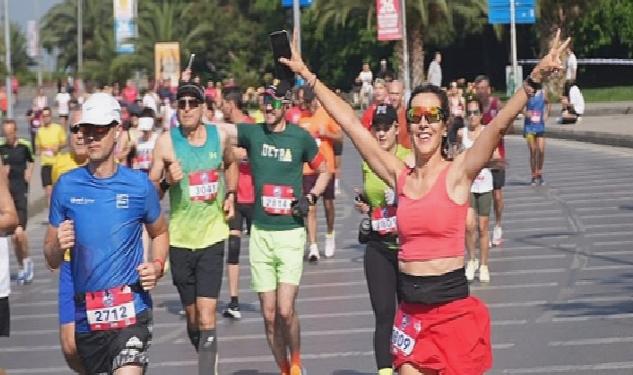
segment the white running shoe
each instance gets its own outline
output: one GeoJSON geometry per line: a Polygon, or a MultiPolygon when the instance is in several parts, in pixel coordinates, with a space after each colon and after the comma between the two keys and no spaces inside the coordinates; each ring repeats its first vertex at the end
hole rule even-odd
{"type": "Polygon", "coordinates": [[[467,263],[465,271],[466,277],[468,281],[473,281],[475,277],[475,273],[476,271],[479,267],[479,263],[478,259],[472,259],[467,262],[467,263]]]}
{"type": "Polygon", "coordinates": [[[326,258],[329,258],[334,256],[336,244],[335,246],[335,232],[330,233],[332,234],[326,234],[324,254],[326,258]]]}
{"type": "Polygon", "coordinates": [[[33,261],[29,258],[25,258],[23,262],[24,262],[24,282],[25,284],[29,284],[33,281],[34,277],[34,265],[33,261]]]}
{"type": "Polygon", "coordinates": [[[490,281],[490,275],[489,270],[487,265],[481,265],[479,268],[479,281],[485,283],[491,282],[490,281]]]}
{"type": "Polygon", "coordinates": [[[320,256],[317,244],[310,244],[309,249],[308,260],[311,262],[315,263],[319,261],[320,257],[320,256]]]}
{"type": "Polygon", "coordinates": [[[502,237],[503,235],[503,231],[501,226],[495,226],[493,230],[492,243],[493,246],[500,246],[503,241],[502,237]]]}

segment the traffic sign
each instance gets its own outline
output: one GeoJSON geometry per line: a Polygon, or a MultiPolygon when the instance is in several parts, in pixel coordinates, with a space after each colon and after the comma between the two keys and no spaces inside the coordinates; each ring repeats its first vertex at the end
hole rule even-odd
{"type": "MultiPolygon", "coordinates": [[[[293,7],[293,0],[282,0],[281,2],[283,7],[289,8],[293,7]]],[[[300,0],[300,7],[308,7],[312,5],[312,0],[300,0]]]]}
{"type": "MultiPolygon", "coordinates": [[[[488,19],[490,24],[510,24],[511,20],[510,10],[511,6],[509,2],[513,0],[488,0],[488,19]]],[[[535,7],[535,0],[514,0],[515,4],[515,23],[520,24],[532,24],[536,22],[535,7]]]]}

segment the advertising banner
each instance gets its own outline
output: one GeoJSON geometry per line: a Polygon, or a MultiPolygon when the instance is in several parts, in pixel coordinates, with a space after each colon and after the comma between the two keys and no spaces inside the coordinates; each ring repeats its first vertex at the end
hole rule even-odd
{"type": "Polygon", "coordinates": [[[401,13],[400,0],[376,0],[377,27],[378,41],[384,41],[401,40],[403,34],[401,18],[401,13]]]}

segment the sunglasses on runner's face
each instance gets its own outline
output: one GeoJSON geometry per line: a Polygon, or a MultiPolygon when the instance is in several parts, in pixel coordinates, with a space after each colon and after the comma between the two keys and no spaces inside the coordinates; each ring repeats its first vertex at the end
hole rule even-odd
{"type": "Polygon", "coordinates": [[[479,110],[468,110],[466,111],[467,117],[471,117],[479,116],[481,115],[481,111],[479,110]]]}
{"type": "Polygon", "coordinates": [[[181,109],[185,109],[188,105],[190,109],[193,109],[198,107],[201,103],[198,99],[179,99],[178,102],[178,108],[181,109]]]}
{"type": "Polygon", "coordinates": [[[109,131],[113,124],[103,126],[102,124],[98,126],[87,124],[79,124],[78,127],[80,132],[85,136],[89,136],[102,137],[106,135],[109,131]]]}
{"type": "Polygon", "coordinates": [[[423,116],[427,122],[431,124],[440,122],[445,118],[442,109],[439,107],[426,107],[416,106],[410,108],[407,112],[407,118],[409,122],[415,124],[420,123],[423,116]]]}
{"type": "Polygon", "coordinates": [[[265,95],[263,99],[264,105],[265,106],[271,105],[273,109],[278,110],[283,108],[283,100],[281,99],[276,98],[270,95],[265,95]]]}
{"type": "Polygon", "coordinates": [[[74,134],[76,134],[80,131],[80,127],[77,123],[77,125],[71,125],[69,128],[70,132],[74,134]]]}

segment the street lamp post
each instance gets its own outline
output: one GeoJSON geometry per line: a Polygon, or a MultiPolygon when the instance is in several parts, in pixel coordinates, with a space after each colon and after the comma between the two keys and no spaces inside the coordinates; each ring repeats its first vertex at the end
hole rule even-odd
{"type": "Polygon", "coordinates": [[[83,30],[82,23],[83,25],[82,18],[82,0],[77,0],[77,73],[80,73],[82,71],[83,57],[83,30]]]}
{"type": "Polygon", "coordinates": [[[409,68],[410,70],[409,60],[408,41],[406,19],[406,0],[400,0],[401,10],[402,37],[403,49],[403,76],[404,90],[405,98],[409,97],[411,91],[410,82],[410,75],[409,68]]]}
{"type": "Polygon", "coordinates": [[[11,84],[12,67],[11,60],[11,52],[10,31],[9,8],[8,0],[4,0],[4,28],[5,46],[6,80],[6,84],[7,110],[7,114],[9,118],[13,118],[13,102],[11,84]]]}
{"type": "Polygon", "coordinates": [[[293,0],[293,19],[294,31],[296,34],[296,40],[297,44],[298,52],[301,53],[301,21],[300,19],[301,15],[300,4],[300,0],[293,0]]]}

